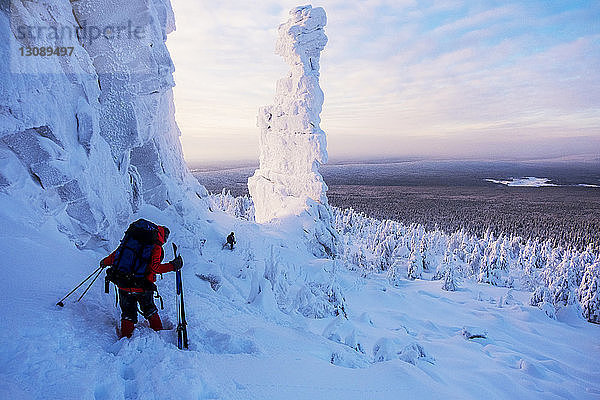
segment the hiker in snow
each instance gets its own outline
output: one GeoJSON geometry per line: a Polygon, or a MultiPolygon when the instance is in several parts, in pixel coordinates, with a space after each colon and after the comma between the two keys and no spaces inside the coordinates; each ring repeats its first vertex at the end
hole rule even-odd
{"type": "Polygon", "coordinates": [[[101,266],[113,266],[107,270],[107,279],[116,284],[118,288],[119,304],[122,311],[120,337],[131,337],[134,327],[138,320],[138,302],[142,314],[149,322],[150,327],[156,331],[162,330],[163,326],[153,299],[153,294],[157,289],[155,283],[157,274],[180,270],[184,264],[180,255],[168,263],[162,264],[164,253],[162,246],[166,243],[169,235],[169,228],[162,226],[158,226],[148,221],[141,219],[131,224],[119,246],[116,250],[100,262],[101,266]]]}
{"type": "Polygon", "coordinates": [[[227,245],[231,246],[230,247],[230,250],[233,250],[234,244],[236,243],[234,235],[234,232],[232,232],[228,235],[227,240],[227,245]]]}

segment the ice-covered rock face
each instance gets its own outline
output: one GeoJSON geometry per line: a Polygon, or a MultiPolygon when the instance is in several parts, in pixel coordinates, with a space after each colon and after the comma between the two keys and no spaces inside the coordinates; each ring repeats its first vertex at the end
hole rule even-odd
{"type": "Polygon", "coordinates": [[[315,241],[315,254],[334,255],[337,234],[331,226],[331,213],[326,196],[327,188],[319,172],[319,166],[327,161],[326,140],[325,133],[319,126],[324,96],[319,84],[319,55],[328,41],[324,31],[326,16],[324,9],[304,6],[290,10],[290,19],[279,27],[279,37],[276,44],[276,53],[282,56],[291,67],[289,74],[277,82],[274,104],[259,109],[258,126],[261,130],[260,141],[260,167],[248,181],[249,191],[254,201],[256,221],[261,223],[294,215],[310,215],[305,226],[311,241],[315,241]]]}
{"type": "Polygon", "coordinates": [[[44,216],[53,216],[63,230],[80,246],[102,243],[105,239],[119,237],[131,216],[144,202],[162,209],[178,204],[185,198],[202,196],[207,193],[187,171],[180,146],[178,129],[174,119],[172,63],[164,42],[168,33],[174,29],[174,19],[169,0],[134,0],[125,2],[114,0],[43,0],[37,1],[14,0],[0,3],[0,57],[7,61],[0,64],[0,191],[24,201],[44,216]],[[65,48],[68,53],[41,57],[39,53],[25,56],[27,48],[65,48]]]}
{"type": "Polygon", "coordinates": [[[82,40],[84,47],[92,59],[101,90],[100,103],[100,135],[106,140],[121,171],[127,171],[131,181],[139,185],[143,200],[161,209],[165,209],[181,189],[169,188],[171,182],[193,184],[193,179],[189,179],[179,139],[180,133],[174,118],[173,93],[173,64],[165,44],[167,34],[175,29],[173,12],[169,0],[140,0],[124,2],[119,0],[81,0],[73,3],[73,12],[79,26],[113,29],[109,35],[103,35],[93,40],[91,29],[87,38],[82,40]]]}

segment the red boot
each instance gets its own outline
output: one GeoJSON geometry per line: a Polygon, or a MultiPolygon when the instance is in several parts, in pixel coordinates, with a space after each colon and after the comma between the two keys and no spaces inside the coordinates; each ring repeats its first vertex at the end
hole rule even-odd
{"type": "Polygon", "coordinates": [[[126,337],[130,338],[132,335],[135,325],[132,321],[124,319],[122,319],[121,322],[121,328],[120,337],[126,337]]]}
{"type": "Polygon", "coordinates": [[[156,313],[151,316],[148,319],[150,327],[154,330],[157,331],[163,330],[163,327],[162,322],[158,313],[156,313]]]}

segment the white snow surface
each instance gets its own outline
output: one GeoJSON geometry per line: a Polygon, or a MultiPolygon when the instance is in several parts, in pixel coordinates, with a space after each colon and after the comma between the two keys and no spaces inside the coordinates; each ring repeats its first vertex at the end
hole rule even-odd
{"type": "Polygon", "coordinates": [[[326,195],[327,187],[319,171],[319,166],[327,161],[326,140],[325,133],[319,126],[324,95],[319,85],[319,57],[327,42],[324,27],[326,23],[325,11],[319,7],[303,6],[292,9],[288,21],[279,26],[279,35],[276,45],[276,54],[281,55],[290,66],[289,74],[277,82],[274,104],[259,108],[258,123],[260,130],[260,167],[248,181],[248,188],[254,203],[256,221],[260,223],[302,214],[308,214],[304,228],[316,254],[333,255],[336,251],[337,234],[331,227],[332,218],[326,195]]]}
{"type": "Polygon", "coordinates": [[[487,179],[485,180],[496,184],[500,184],[508,186],[533,187],[558,186],[560,186],[549,182],[552,181],[548,178],[530,177],[524,177],[522,178],[513,178],[506,180],[487,179]]]}
{"type": "Polygon", "coordinates": [[[572,185],[560,185],[552,183],[550,178],[528,177],[524,177],[522,178],[512,178],[504,180],[492,179],[484,179],[487,181],[492,183],[499,184],[507,186],[524,187],[547,187],[570,186],[581,187],[596,188],[600,187],[600,185],[595,184],[583,183],[572,185]]]}
{"type": "MultiPolygon", "coordinates": [[[[176,211],[144,206],[137,215],[169,226],[185,260],[183,276],[191,349],[178,351],[174,329],[156,333],[144,322],[139,323],[131,339],[118,339],[115,329],[120,315],[114,304],[114,292],[103,294],[103,285],[97,282],[79,303],[74,302],[79,291],[60,309],[54,303],[95,268],[105,251],[78,249],[59,231],[53,218],[39,219],[27,204],[0,192],[0,239],[2,255],[0,342],[0,398],[21,399],[190,399],[194,398],[263,399],[343,398],[348,399],[446,398],[455,399],[594,399],[600,397],[600,326],[588,323],[566,309],[553,320],[543,310],[528,305],[529,293],[465,281],[456,292],[442,291],[442,281],[396,279],[393,287],[384,274],[364,278],[331,260],[317,259],[297,244],[301,235],[215,213],[197,234],[207,241],[203,248],[179,221],[176,211]],[[308,281],[334,281],[344,294],[347,317],[330,315],[319,318],[303,315],[298,305],[318,307],[320,298],[301,296],[308,281]],[[238,246],[232,251],[220,248],[229,230],[237,232],[238,246]],[[215,290],[200,275],[215,275],[221,283],[215,290]]],[[[176,323],[174,274],[167,274],[157,283],[166,305],[160,314],[168,327],[176,323]]]]}

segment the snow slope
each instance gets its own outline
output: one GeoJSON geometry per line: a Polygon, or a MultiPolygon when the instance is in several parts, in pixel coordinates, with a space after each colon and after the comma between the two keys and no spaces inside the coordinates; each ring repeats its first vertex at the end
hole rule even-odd
{"type": "MultiPolygon", "coordinates": [[[[119,319],[113,292],[104,295],[102,282],[96,284],[79,303],[70,298],[63,309],[55,306],[56,300],[93,270],[105,252],[78,249],[59,232],[52,218],[41,221],[22,204],[0,192],[1,245],[2,257],[0,341],[0,397],[23,399],[129,399],[210,398],[236,399],[375,398],[464,398],[525,399],[554,398],[591,399],[600,397],[600,327],[571,314],[559,315],[558,320],[549,319],[542,310],[528,305],[529,293],[467,282],[458,292],[441,291],[441,281],[401,280],[392,287],[385,276],[362,277],[329,260],[318,260],[296,244],[302,233],[284,226],[262,226],[215,212],[200,235],[207,241],[200,254],[198,245],[177,222],[177,215],[146,205],[139,214],[170,226],[186,262],[183,271],[191,346],[189,351],[177,350],[175,330],[154,333],[145,322],[139,323],[132,339],[117,339],[115,327],[119,319]],[[300,295],[310,282],[329,282],[341,293],[347,318],[334,313],[313,318],[330,301],[300,295]],[[228,231],[235,230],[239,243],[234,251],[220,248],[228,231]],[[213,288],[201,276],[215,276],[220,283],[213,288]],[[466,339],[466,332],[486,335],[486,339],[466,339]]],[[[168,326],[175,321],[174,276],[168,273],[158,284],[166,306],[160,313],[168,326]]]]}

